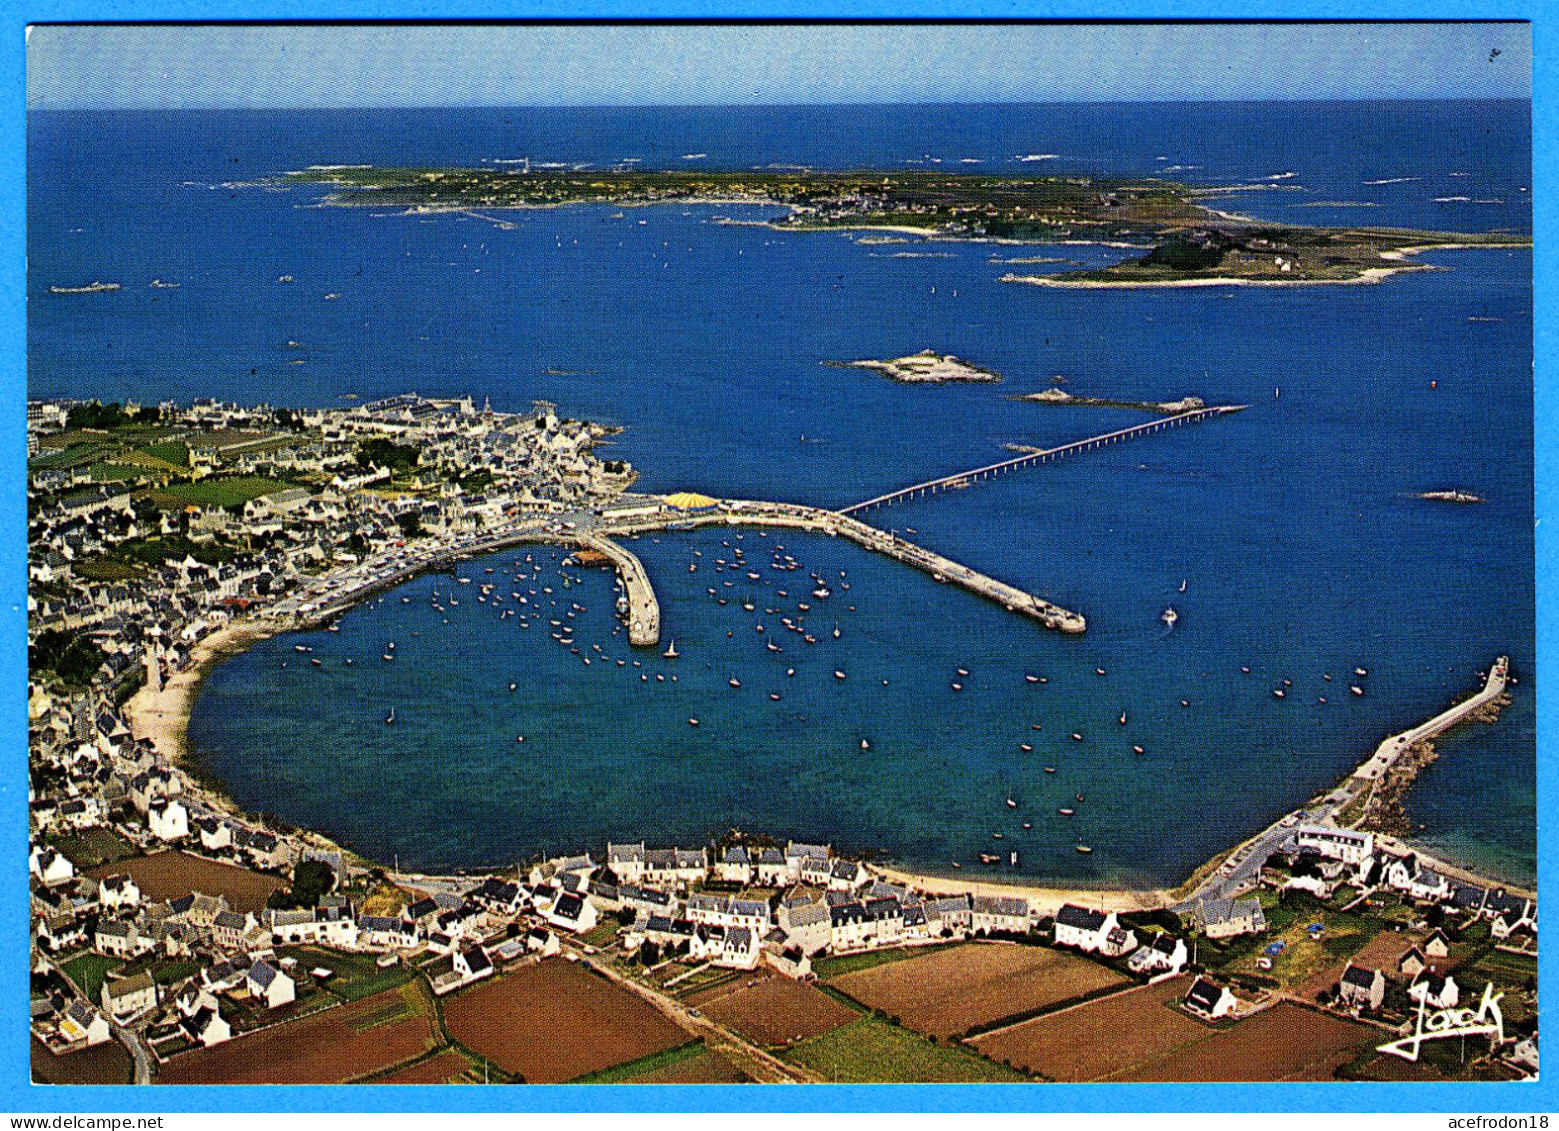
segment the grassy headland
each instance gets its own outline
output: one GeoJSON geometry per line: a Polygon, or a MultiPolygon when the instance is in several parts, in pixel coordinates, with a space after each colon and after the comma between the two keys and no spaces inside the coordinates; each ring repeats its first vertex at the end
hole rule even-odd
{"type": "Polygon", "coordinates": [[[1531,237],[1515,233],[1446,233],[1383,228],[1315,228],[1274,225],[1211,210],[1197,202],[1207,191],[1160,179],[967,175],[917,171],[822,172],[805,170],[720,171],[524,170],[510,168],[316,168],[283,174],[276,183],[330,185],[325,204],[431,211],[548,207],[591,203],[624,206],[703,202],[776,205],[789,211],[769,224],[779,230],[896,229],[944,239],[1114,243],[1140,246],[1146,254],[1103,269],[1034,276],[1006,275],[1002,281],[1074,287],[1373,282],[1399,271],[1430,269],[1404,260],[1429,247],[1489,245],[1530,246],[1531,237]]]}

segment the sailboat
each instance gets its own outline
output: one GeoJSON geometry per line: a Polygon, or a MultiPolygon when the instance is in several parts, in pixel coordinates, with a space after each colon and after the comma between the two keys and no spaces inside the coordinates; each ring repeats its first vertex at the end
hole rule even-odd
{"type": "Polygon", "coordinates": [[[673,638],[668,647],[663,654],[663,657],[667,659],[676,659],[679,655],[675,647],[675,642],[673,638]]]}
{"type": "Polygon", "coordinates": [[[395,721],[395,711],[393,705],[389,711],[385,720],[385,725],[393,725],[395,721]]]}
{"type": "Polygon", "coordinates": [[[1187,586],[1187,581],[1183,578],[1178,591],[1182,594],[1186,592],[1187,586]]]}

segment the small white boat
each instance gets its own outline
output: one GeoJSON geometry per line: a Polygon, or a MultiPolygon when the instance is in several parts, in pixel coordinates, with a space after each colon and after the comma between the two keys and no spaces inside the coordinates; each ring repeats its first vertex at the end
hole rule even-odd
{"type": "Polygon", "coordinates": [[[1039,677],[1032,674],[1025,674],[1025,680],[1030,683],[1039,683],[1039,677]]]}
{"type": "Polygon", "coordinates": [[[1092,854],[1093,850],[1090,846],[1080,844],[1076,846],[1076,852],[1083,855],[1087,855],[1092,854]]]}
{"type": "Polygon", "coordinates": [[[1364,692],[1362,688],[1356,685],[1350,685],[1350,691],[1357,696],[1363,696],[1364,692]]]}
{"type": "Polygon", "coordinates": [[[843,680],[846,678],[846,674],[841,670],[835,670],[833,674],[837,680],[843,680]]]}
{"type": "Polygon", "coordinates": [[[1172,606],[1165,609],[1161,616],[1162,621],[1167,627],[1172,627],[1178,622],[1178,614],[1172,606]]]}
{"type": "Polygon", "coordinates": [[[385,720],[386,725],[393,725],[395,721],[395,711],[392,705],[385,720]]]}
{"type": "Polygon", "coordinates": [[[673,638],[662,656],[667,659],[676,659],[679,655],[675,647],[675,642],[673,638]]]}

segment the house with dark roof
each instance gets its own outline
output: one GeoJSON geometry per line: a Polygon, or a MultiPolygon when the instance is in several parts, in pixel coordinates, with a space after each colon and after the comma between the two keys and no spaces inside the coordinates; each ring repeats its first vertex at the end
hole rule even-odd
{"type": "Polygon", "coordinates": [[[1153,939],[1139,947],[1131,956],[1127,967],[1134,972],[1145,975],[1178,974],[1189,961],[1189,954],[1184,940],[1160,931],[1153,939]]]}
{"type": "Polygon", "coordinates": [[[586,934],[597,925],[598,916],[595,908],[584,896],[564,891],[551,905],[540,908],[543,918],[555,927],[576,934],[586,934]]]}
{"type": "Polygon", "coordinates": [[[1378,1010],[1383,1000],[1387,985],[1385,977],[1379,969],[1366,968],[1349,962],[1340,978],[1337,988],[1337,1001],[1346,1008],[1359,1012],[1378,1010]]]}
{"type": "Polygon", "coordinates": [[[1455,981],[1454,976],[1449,974],[1442,976],[1431,968],[1421,972],[1410,985],[1408,991],[1409,997],[1416,1002],[1421,1002],[1431,1009],[1446,1009],[1455,1007],[1459,1001],[1460,989],[1455,981]]]}
{"type": "Polygon", "coordinates": [[[465,982],[471,982],[491,975],[495,972],[493,965],[485,949],[476,944],[466,944],[457,949],[452,958],[453,969],[460,974],[465,982]]]}
{"type": "Polygon", "coordinates": [[[191,1014],[181,1016],[178,1023],[190,1039],[206,1047],[222,1043],[230,1039],[232,1035],[231,1028],[228,1022],[222,1018],[218,1007],[202,1007],[191,1014]]]}
{"type": "Polygon", "coordinates": [[[1263,910],[1258,899],[1253,896],[1248,898],[1228,899],[1199,899],[1194,916],[1195,921],[1207,938],[1216,940],[1245,934],[1260,933],[1266,929],[1266,922],[1263,910]]]}
{"type": "Polygon", "coordinates": [[[1232,1014],[1237,1008],[1239,1003],[1227,986],[1217,984],[1204,977],[1198,977],[1182,999],[1182,1007],[1187,1011],[1207,1020],[1216,1020],[1232,1014]]]}
{"type": "Polygon", "coordinates": [[[753,862],[746,848],[739,844],[726,847],[713,867],[713,874],[716,879],[724,882],[745,884],[750,883],[753,877],[753,862]]]}
{"type": "Polygon", "coordinates": [[[1055,919],[1054,940],[1056,945],[1074,947],[1085,952],[1117,956],[1135,947],[1135,935],[1122,927],[1114,910],[1108,913],[1067,902],[1058,911],[1055,919]]]}
{"type": "Polygon", "coordinates": [[[246,973],[245,984],[251,997],[273,1009],[295,1001],[295,982],[290,976],[264,960],[256,960],[246,973]]]}

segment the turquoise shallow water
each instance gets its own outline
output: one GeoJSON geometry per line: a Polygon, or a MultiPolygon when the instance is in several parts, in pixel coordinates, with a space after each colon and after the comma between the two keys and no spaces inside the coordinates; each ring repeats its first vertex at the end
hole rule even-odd
{"type": "MultiPolygon", "coordinates": [[[[995,164],[1017,153],[1062,152],[1079,167],[1141,171],[1163,154],[1210,183],[1293,171],[1300,195],[1251,194],[1238,207],[1294,221],[1345,219],[1298,203],[1372,198],[1371,223],[1526,227],[1524,104],[1209,108],[839,111],[862,128],[833,131],[783,112],[577,116],[413,116],[402,130],[367,114],[37,121],[32,155],[29,383],[33,395],[96,393],[335,404],[340,393],[470,393],[516,411],[537,397],[627,428],[610,452],[641,467],[641,486],[841,505],[911,481],[993,461],[1007,442],[1047,444],[1119,427],[1137,415],[1013,402],[1061,373],[1074,393],[1250,403],[1247,413],[871,516],[957,559],[1088,614],[1089,634],[1069,640],[847,544],[780,536],[807,570],[850,581],[807,621],[820,643],[766,652],[781,583],[755,594],[758,616],[708,598],[705,567],[734,532],[638,541],[682,660],[586,666],[552,641],[464,598],[446,627],[427,604],[452,581],[429,576],[303,641],[325,662],[314,670],[284,637],[218,668],[199,700],[190,733],[208,766],[244,805],[321,829],[368,853],[418,867],[489,863],[621,837],[696,840],[734,825],[835,842],[940,870],[993,848],[1021,853],[1008,877],[1168,881],[1346,773],[1383,735],[1436,712],[1502,650],[1523,678],[1502,721],[1453,736],[1411,800],[1428,844],[1524,880],[1535,858],[1530,254],[1524,251],[1433,252],[1424,259],[1446,269],[1372,287],[1068,293],[999,283],[999,256],[1045,254],[1101,263],[1120,251],[949,244],[912,248],[709,223],[711,208],[523,213],[512,232],[456,216],[428,220],[299,207],[307,196],[208,185],[316,161],[476,160],[518,153],[654,157],[653,141],[739,167],[777,159],[876,165],[970,146],[995,164]],[[898,355],[929,346],[1002,371],[1003,385],[913,389],[821,360],[898,355]],[[183,286],[54,300],[49,284],[156,276],[183,286]],[[1483,507],[1436,506],[1411,496],[1456,485],[1488,497],[1483,507]],[[92,200],[65,191],[81,163],[110,171],[92,200]],[[1341,676],[1368,666],[1367,696],[1348,696],[1341,676]],[[1182,619],[1167,636],[1158,615],[1173,603],[1182,619]],[[1501,203],[1436,203],[1457,194],[1501,203]]],[[[581,642],[629,659],[611,627],[608,575],[591,572],[570,588],[581,642]]],[[[513,570],[510,552],[464,568],[479,580],[513,570]]]]}

